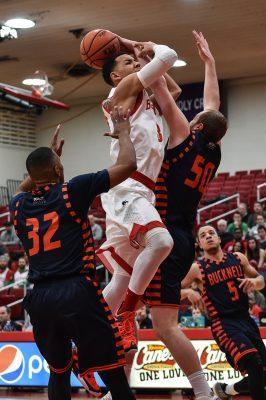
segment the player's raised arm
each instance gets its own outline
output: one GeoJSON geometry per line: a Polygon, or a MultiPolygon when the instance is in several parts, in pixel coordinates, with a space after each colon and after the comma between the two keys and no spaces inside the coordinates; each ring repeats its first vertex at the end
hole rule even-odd
{"type": "Polygon", "coordinates": [[[111,188],[117,185],[129,177],[137,168],[136,159],[136,155],[134,147],[132,142],[130,138],[130,126],[129,122],[130,110],[128,110],[126,115],[122,113],[122,107],[115,107],[114,112],[111,112],[111,116],[114,128],[114,132],[110,133],[104,135],[109,136],[118,139],[120,148],[117,160],[113,166],[108,169],[110,180],[110,186],[111,188]]]}
{"type": "MultiPolygon", "coordinates": [[[[61,157],[63,148],[65,142],[64,138],[59,140],[59,136],[62,128],[62,126],[60,123],[56,128],[56,129],[51,139],[50,146],[50,148],[59,156],[57,157],[61,157]]],[[[17,189],[15,193],[15,195],[19,194],[20,193],[30,191],[34,189],[36,185],[35,184],[30,177],[31,176],[27,176],[22,182],[17,189]]]]}
{"type": "Polygon", "coordinates": [[[246,293],[253,290],[260,290],[264,288],[265,286],[265,281],[263,276],[259,274],[257,270],[253,267],[250,264],[246,256],[239,252],[236,253],[236,255],[240,258],[244,273],[245,277],[244,279],[238,278],[239,283],[240,281],[239,287],[240,289],[241,287],[245,294],[246,293]]]}
{"type": "Polygon", "coordinates": [[[211,52],[207,41],[201,32],[199,33],[194,30],[193,35],[195,39],[199,55],[202,61],[204,62],[205,66],[204,94],[203,100],[204,102],[204,110],[214,110],[218,111],[220,106],[220,97],[219,88],[215,64],[215,60],[211,52]]]}
{"type": "Polygon", "coordinates": [[[173,148],[183,142],[189,134],[190,132],[189,122],[183,113],[179,108],[170,92],[169,92],[165,78],[161,78],[154,83],[151,87],[157,102],[166,121],[170,131],[170,135],[168,143],[168,148],[173,148]]]}
{"type": "MultiPolygon", "coordinates": [[[[140,56],[144,57],[148,55],[153,57],[153,59],[139,71],[128,75],[118,83],[112,101],[112,107],[117,106],[121,106],[126,107],[129,103],[131,96],[137,96],[140,91],[151,86],[158,78],[167,72],[178,58],[176,52],[168,47],[169,46],[160,45],[150,42],[145,42],[141,43],[137,43],[136,45],[140,51],[140,56]]],[[[130,63],[135,62],[129,59],[124,61],[130,63]]],[[[139,66],[135,65],[136,69],[139,66]]]]}

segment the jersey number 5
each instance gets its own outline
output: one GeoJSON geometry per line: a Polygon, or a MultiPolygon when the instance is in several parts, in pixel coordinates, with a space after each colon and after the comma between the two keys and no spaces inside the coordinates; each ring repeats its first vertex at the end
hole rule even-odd
{"type": "MultiPolygon", "coordinates": [[[[59,227],[59,217],[57,212],[49,212],[51,213],[44,214],[43,218],[44,222],[51,221],[50,225],[47,230],[43,236],[43,247],[44,251],[48,251],[56,249],[61,247],[61,241],[59,240],[52,242],[52,238],[58,229],[59,227]]],[[[33,228],[28,233],[28,238],[33,241],[33,245],[31,249],[29,249],[29,255],[31,256],[35,255],[39,252],[40,248],[39,222],[37,218],[28,218],[25,225],[33,228]]]]}
{"type": "Polygon", "coordinates": [[[232,281],[228,281],[227,284],[231,297],[232,302],[233,301],[235,301],[239,300],[239,295],[237,287],[236,287],[234,282],[232,281]]]}
{"type": "Polygon", "coordinates": [[[205,189],[211,178],[215,166],[212,162],[208,162],[204,167],[205,158],[200,155],[197,155],[193,164],[191,171],[195,174],[195,178],[192,180],[187,178],[185,181],[185,185],[186,185],[192,188],[197,188],[199,192],[204,193],[205,189]]]}

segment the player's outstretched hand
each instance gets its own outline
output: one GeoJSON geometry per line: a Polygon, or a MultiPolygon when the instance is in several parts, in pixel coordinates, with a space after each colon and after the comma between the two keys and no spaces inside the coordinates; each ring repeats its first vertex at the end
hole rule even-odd
{"type": "Polygon", "coordinates": [[[113,137],[111,138],[119,139],[119,137],[123,134],[130,134],[130,131],[131,127],[129,121],[129,119],[131,112],[130,108],[125,115],[122,111],[123,110],[122,106],[119,107],[115,106],[113,111],[109,112],[113,123],[114,130],[111,134],[110,132],[104,134],[104,136],[113,137]]]}
{"type": "Polygon", "coordinates": [[[53,151],[54,151],[60,158],[62,154],[62,150],[64,145],[64,139],[60,139],[60,141],[58,144],[58,139],[62,126],[60,123],[59,126],[58,124],[56,130],[54,133],[51,140],[50,146],[53,151]]]}
{"type": "Polygon", "coordinates": [[[199,54],[200,58],[205,62],[209,61],[211,62],[215,62],[214,58],[209,48],[208,42],[207,41],[204,37],[202,33],[203,32],[198,32],[195,30],[192,31],[192,32],[195,39],[199,54]]]}
{"type": "Polygon", "coordinates": [[[134,46],[137,42],[124,38],[117,36],[119,40],[120,44],[120,51],[129,51],[133,53],[134,53],[134,46]]]}
{"type": "Polygon", "coordinates": [[[196,291],[192,289],[191,289],[187,297],[188,299],[191,303],[194,309],[195,308],[199,308],[200,310],[204,310],[204,304],[201,295],[196,291]]]}
{"type": "Polygon", "coordinates": [[[239,288],[243,288],[242,289],[244,293],[248,293],[256,289],[256,284],[254,278],[243,278],[245,279],[238,278],[239,283],[240,281],[239,288]]]}
{"type": "Polygon", "coordinates": [[[153,49],[155,45],[155,43],[151,42],[137,42],[134,46],[134,48],[138,51],[138,55],[136,55],[140,58],[144,58],[145,59],[148,57],[152,58],[154,55],[154,51],[153,49]]]}

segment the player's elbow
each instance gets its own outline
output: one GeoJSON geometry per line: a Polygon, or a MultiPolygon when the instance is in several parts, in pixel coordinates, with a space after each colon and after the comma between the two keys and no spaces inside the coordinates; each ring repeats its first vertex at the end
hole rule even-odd
{"type": "Polygon", "coordinates": [[[180,88],[175,88],[177,89],[171,90],[171,94],[174,100],[176,101],[178,99],[182,92],[182,89],[180,88]]]}
{"type": "Polygon", "coordinates": [[[136,159],[131,159],[133,160],[129,160],[127,164],[125,165],[125,169],[128,175],[130,175],[137,170],[137,164],[136,159]]]}

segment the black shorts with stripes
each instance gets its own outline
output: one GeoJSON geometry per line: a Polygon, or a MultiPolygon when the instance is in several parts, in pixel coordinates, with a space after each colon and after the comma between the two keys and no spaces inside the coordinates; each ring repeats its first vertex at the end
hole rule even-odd
{"type": "Polygon", "coordinates": [[[211,323],[212,334],[216,342],[220,348],[226,355],[227,360],[232,367],[241,371],[244,372],[245,368],[241,361],[244,361],[244,356],[253,353],[258,353],[262,360],[264,367],[266,367],[266,351],[265,346],[261,337],[259,329],[254,320],[248,315],[242,316],[237,316],[218,318],[211,323]]]}
{"type": "Polygon", "coordinates": [[[155,306],[170,306],[178,308],[180,301],[181,283],[188,272],[194,260],[195,254],[195,239],[191,232],[175,227],[167,226],[168,229],[173,239],[174,243],[173,249],[169,255],[163,262],[146,290],[144,298],[146,302],[150,307],[155,306]]]}
{"type": "Polygon", "coordinates": [[[117,367],[124,365],[124,352],[120,335],[110,310],[102,296],[97,284],[91,281],[86,276],[76,276],[74,277],[35,284],[34,289],[24,298],[24,306],[30,316],[36,343],[41,353],[49,365],[51,370],[57,373],[61,373],[72,367],[72,340],[77,348],[79,366],[81,375],[90,371],[99,371],[117,367]]]}

